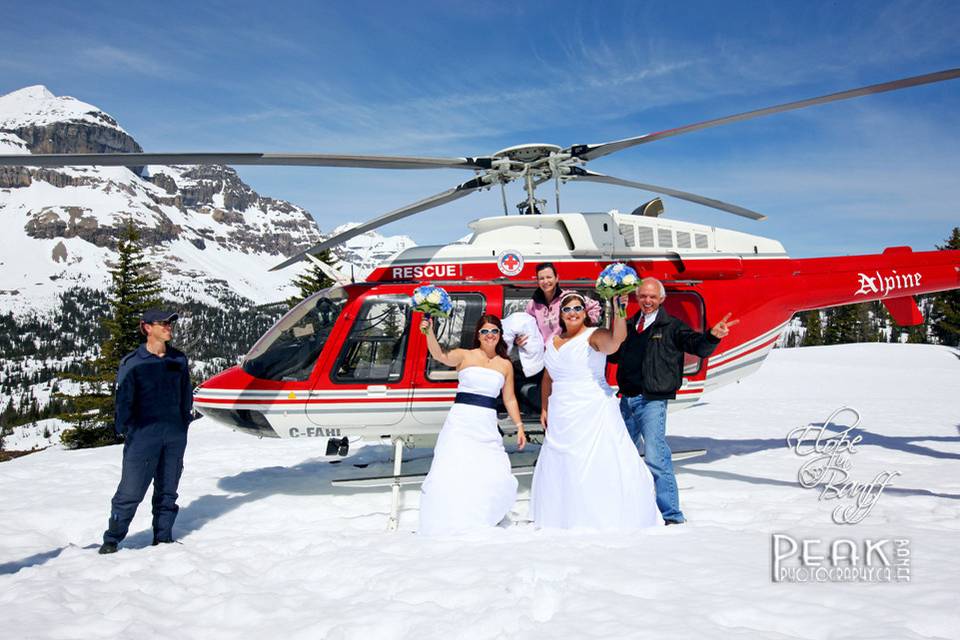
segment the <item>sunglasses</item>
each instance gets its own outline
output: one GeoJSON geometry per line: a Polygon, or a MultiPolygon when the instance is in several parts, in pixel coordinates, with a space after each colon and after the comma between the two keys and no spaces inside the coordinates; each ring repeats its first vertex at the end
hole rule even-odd
{"type": "Polygon", "coordinates": [[[173,327],[175,322],[176,321],[155,321],[157,322],[149,323],[155,326],[168,327],[173,327]]]}
{"type": "Polygon", "coordinates": [[[497,335],[500,333],[500,329],[495,328],[493,329],[480,329],[479,332],[480,335],[488,335],[490,334],[497,335]]]}
{"type": "Polygon", "coordinates": [[[565,306],[561,308],[561,313],[578,313],[584,310],[585,307],[582,305],[576,305],[572,306],[565,306]]]}

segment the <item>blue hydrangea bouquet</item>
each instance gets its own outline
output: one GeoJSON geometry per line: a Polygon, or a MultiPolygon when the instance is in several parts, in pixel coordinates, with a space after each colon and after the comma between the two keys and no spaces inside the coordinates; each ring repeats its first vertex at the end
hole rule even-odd
{"type": "MultiPolygon", "coordinates": [[[[596,281],[596,292],[605,299],[610,300],[620,295],[628,294],[638,288],[640,280],[636,271],[631,267],[622,263],[612,263],[602,270],[596,281]]],[[[620,317],[626,317],[626,306],[615,305],[620,317]]]]}
{"type": "MultiPolygon", "coordinates": [[[[430,285],[424,285],[415,289],[412,295],[412,304],[414,310],[425,314],[425,317],[428,321],[432,316],[443,317],[448,317],[453,307],[452,302],[448,293],[443,288],[430,285]]],[[[426,329],[420,329],[425,333],[426,329]]]]}

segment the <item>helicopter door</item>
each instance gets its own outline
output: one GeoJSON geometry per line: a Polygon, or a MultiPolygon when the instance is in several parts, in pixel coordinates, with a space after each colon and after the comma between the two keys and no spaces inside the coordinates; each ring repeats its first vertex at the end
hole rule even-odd
{"type": "MultiPolygon", "coordinates": [[[[412,413],[417,422],[427,425],[441,425],[450,408],[457,385],[457,371],[437,361],[429,355],[424,343],[423,354],[416,357],[425,359],[425,365],[414,368],[418,377],[412,405],[412,413]]],[[[496,313],[485,296],[477,291],[458,291],[450,287],[446,287],[453,304],[453,309],[448,318],[436,318],[435,330],[438,340],[444,350],[459,348],[473,348],[474,331],[478,320],[486,312],[496,313]]],[[[422,335],[417,331],[417,336],[422,335]]]]}
{"type": "Polygon", "coordinates": [[[308,415],[311,421],[329,429],[390,425],[400,422],[406,413],[410,395],[411,382],[405,374],[405,363],[409,340],[409,328],[411,317],[410,295],[406,294],[372,294],[361,300],[350,330],[337,349],[337,355],[328,378],[321,377],[311,394],[311,401],[308,415]]]}

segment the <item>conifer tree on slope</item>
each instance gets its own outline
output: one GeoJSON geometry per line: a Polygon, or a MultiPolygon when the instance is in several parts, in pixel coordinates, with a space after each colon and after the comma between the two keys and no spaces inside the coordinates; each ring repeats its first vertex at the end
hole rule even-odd
{"type": "Polygon", "coordinates": [[[802,346],[818,346],[824,344],[823,329],[821,322],[821,312],[818,310],[811,310],[801,314],[801,322],[806,329],[803,339],[802,346]]]}
{"type": "Polygon", "coordinates": [[[85,376],[76,375],[68,377],[81,383],[82,394],[72,398],[73,410],[61,416],[66,421],[75,426],[61,434],[61,440],[67,447],[76,448],[102,446],[118,442],[114,427],[115,395],[116,374],[123,356],[138,347],[144,339],[139,329],[140,317],[146,309],[159,305],[159,278],[150,272],[148,263],[139,244],[140,235],[129,220],[117,247],[118,256],[116,264],[110,269],[112,281],[108,298],[109,312],[101,322],[109,335],[101,345],[99,355],[91,364],[93,373],[85,376]]]}
{"type": "Polygon", "coordinates": [[[835,307],[827,311],[827,321],[824,333],[824,345],[840,344],[877,341],[879,332],[875,322],[870,315],[869,302],[835,307]]]}
{"type": "MultiPolygon", "coordinates": [[[[953,290],[934,294],[932,310],[929,319],[932,331],[941,344],[955,347],[960,346],[960,290],[953,290]]],[[[954,227],[945,245],[937,246],[937,250],[960,250],[960,227],[954,227]]]]}
{"type": "MultiPolygon", "coordinates": [[[[299,294],[288,299],[288,303],[291,308],[310,295],[316,292],[332,286],[335,282],[325,274],[323,272],[319,266],[311,261],[309,269],[294,279],[292,283],[299,288],[299,294]]],[[[328,265],[333,266],[337,261],[337,259],[328,248],[316,256],[320,261],[328,265]]]]}

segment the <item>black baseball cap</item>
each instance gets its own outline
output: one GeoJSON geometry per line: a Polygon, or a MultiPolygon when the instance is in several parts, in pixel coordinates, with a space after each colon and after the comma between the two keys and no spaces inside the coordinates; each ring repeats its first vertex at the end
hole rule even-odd
{"type": "Polygon", "coordinates": [[[167,322],[172,322],[178,319],[178,313],[171,311],[153,308],[144,312],[141,317],[141,322],[149,324],[166,321],[167,322]]]}

